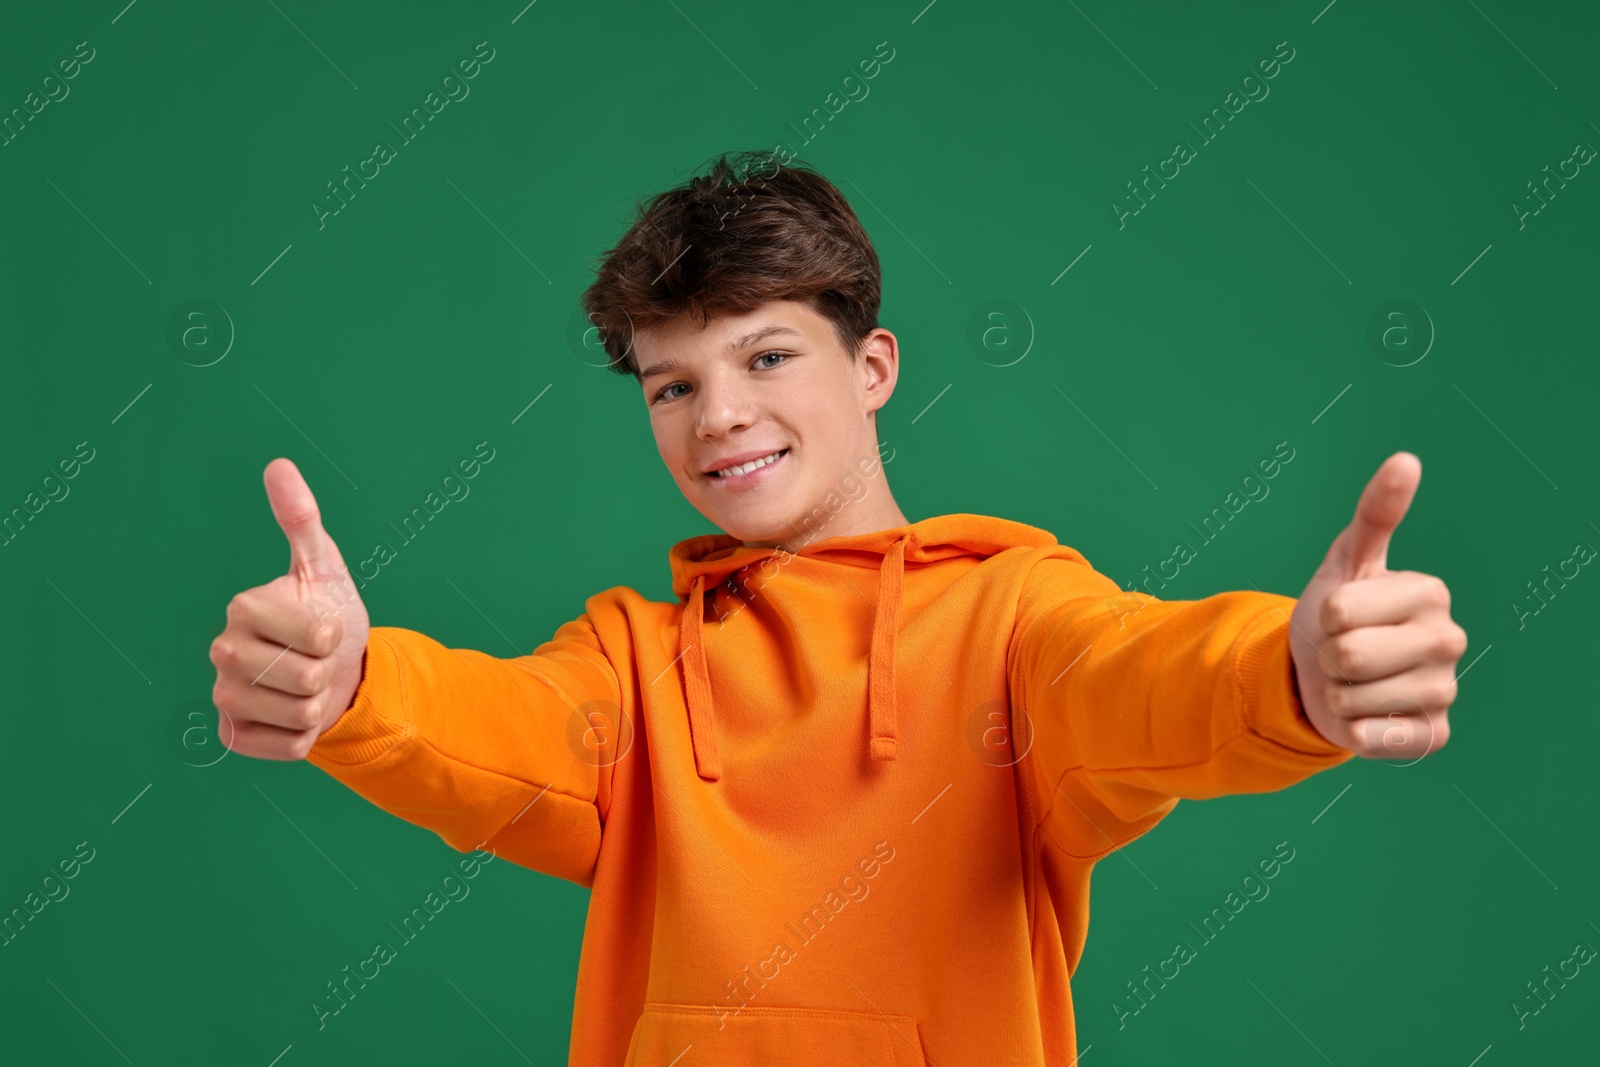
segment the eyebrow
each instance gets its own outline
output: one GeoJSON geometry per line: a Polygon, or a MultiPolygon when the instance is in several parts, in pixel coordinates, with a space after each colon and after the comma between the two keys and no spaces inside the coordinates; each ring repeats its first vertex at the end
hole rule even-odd
{"type": "MultiPolygon", "coordinates": [[[[726,354],[730,355],[772,337],[782,335],[801,336],[800,331],[788,326],[777,324],[771,324],[759,328],[732,342],[726,348],[726,354]]],[[[668,358],[641,372],[640,379],[641,383],[658,376],[673,373],[680,373],[690,369],[679,360],[668,358]]]]}

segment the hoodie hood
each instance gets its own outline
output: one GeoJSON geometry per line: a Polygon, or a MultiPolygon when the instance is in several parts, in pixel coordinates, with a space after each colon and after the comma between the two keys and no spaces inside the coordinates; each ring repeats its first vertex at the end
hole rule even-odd
{"type": "Polygon", "coordinates": [[[851,568],[877,570],[878,590],[868,668],[866,738],[871,760],[896,760],[898,743],[895,667],[905,567],[965,556],[988,558],[1015,547],[1048,547],[1059,543],[1051,532],[1011,520],[966,513],[941,516],[886,530],[816,540],[794,553],[771,547],[748,546],[728,534],[701,535],[678,542],[669,552],[673,593],[683,600],[679,653],[683,666],[687,711],[697,774],[710,782],[720,778],[713,695],[706,665],[706,641],[712,638],[704,622],[707,595],[714,601],[720,588],[743,601],[758,594],[745,589],[745,574],[751,568],[775,556],[783,564],[800,557],[851,568]]]}

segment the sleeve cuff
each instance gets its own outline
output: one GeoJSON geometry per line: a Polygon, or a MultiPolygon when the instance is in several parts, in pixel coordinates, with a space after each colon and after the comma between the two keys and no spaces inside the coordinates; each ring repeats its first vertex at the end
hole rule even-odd
{"type": "Polygon", "coordinates": [[[364,662],[363,676],[350,705],[333,724],[319,736],[305,758],[314,765],[352,766],[370,762],[416,734],[416,727],[408,708],[403,662],[393,642],[378,627],[370,629],[364,662]]]}
{"type": "Polygon", "coordinates": [[[1298,693],[1289,643],[1289,617],[1297,601],[1277,594],[1267,594],[1273,601],[1239,634],[1234,673],[1240,692],[1241,710],[1247,730],[1282,748],[1310,756],[1332,757],[1353,755],[1352,751],[1327,740],[1307,718],[1298,693]]]}

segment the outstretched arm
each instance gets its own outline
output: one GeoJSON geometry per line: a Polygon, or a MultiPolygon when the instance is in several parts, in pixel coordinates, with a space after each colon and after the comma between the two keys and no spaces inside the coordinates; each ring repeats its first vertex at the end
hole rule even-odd
{"type": "Polygon", "coordinates": [[[1181,799],[1276,791],[1348,759],[1352,752],[1324,738],[1306,718],[1295,688],[1288,638],[1293,598],[1269,593],[1229,591],[1199,600],[1165,600],[1124,592],[1084,563],[1048,558],[1036,565],[1021,605],[1011,667],[1014,737],[1030,743],[1034,785],[1050,838],[1074,856],[1096,855],[1150,828],[1181,799]]]}
{"type": "Polygon", "coordinates": [[[1438,604],[1436,578],[1381,572],[1382,549],[1416,487],[1403,453],[1389,459],[1370,483],[1350,527],[1341,534],[1300,600],[1258,591],[1225,592],[1199,600],[1169,601],[1122,591],[1070,549],[1035,564],[1019,604],[1009,666],[1015,739],[1028,744],[1044,830],[1062,848],[1080,857],[1102,853],[1153,826],[1179,800],[1279,790],[1358,754],[1375,758],[1438,746],[1464,636],[1438,604]],[[1360,720],[1389,711],[1393,699],[1409,701],[1414,719],[1376,720],[1390,729],[1387,740],[1360,720]],[[1428,737],[1414,727],[1403,744],[1397,733],[1408,722],[1427,724],[1428,737]],[[1330,675],[1347,688],[1329,701],[1330,675]]]}
{"type": "Polygon", "coordinates": [[[619,713],[618,682],[586,615],[560,626],[553,638],[526,656],[503,660],[475,650],[448,648],[423,634],[393,626],[372,628],[363,677],[349,709],[315,742],[306,759],[383,810],[429,829],[458,851],[480,848],[521,865],[587,886],[592,884],[609,797],[619,713]]]}
{"type": "Polygon", "coordinates": [[[409,629],[370,626],[368,614],[334,541],[323,528],[317,502],[293,462],[278,458],[263,472],[269,503],[290,545],[289,572],[232,598],[225,629],[211,644],[220,739],[230,750],[258,759],[307,760],[384,810],[433,831],[459,852],[482,847],[522,865],[590,886],[610,799],[611,767],[628,725],[621,719],[619,678],[587,614],[565,624],[532,654],[505,661],[471,649],[452,649],[409,629]]]}

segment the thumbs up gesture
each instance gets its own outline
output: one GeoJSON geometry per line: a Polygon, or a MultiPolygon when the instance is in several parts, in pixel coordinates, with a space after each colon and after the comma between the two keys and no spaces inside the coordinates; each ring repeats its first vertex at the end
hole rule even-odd
{"type": "Polygon", "coordinates": [[[1420,758],[1447,743],[1447,712],[1457,693],[1455,667],[1467,647],[1467,633],[1449,617],[1450,593],[1441,578],[1414,571],[1390,571],[1385,562],[1390,539],[1409,507],[1421,480],[1421,462],[1414,454],[1399,451],[1382,463],[1360,496],[1352,522],[1338,535],[1292,611],[1289,639],[1299,695],[1308,720],[1329,741],[1366,758],[1420,758]]]}
{"type": "Polygon", "coordinates": [[[337,548],[322,526],[316,500],[293,462],[279,457],[265,467],[264,480],[271,509],[291,548],[288,574],[235,595],[228,604],[226,628],[211,644],[210,659],[218,671],[212,699],[220,713],[219,738],[229,749],[251,757],[284,760],[303,759],[316,740],[349,707],[361,680],[369,628],[368,616],[337,548]]]}

